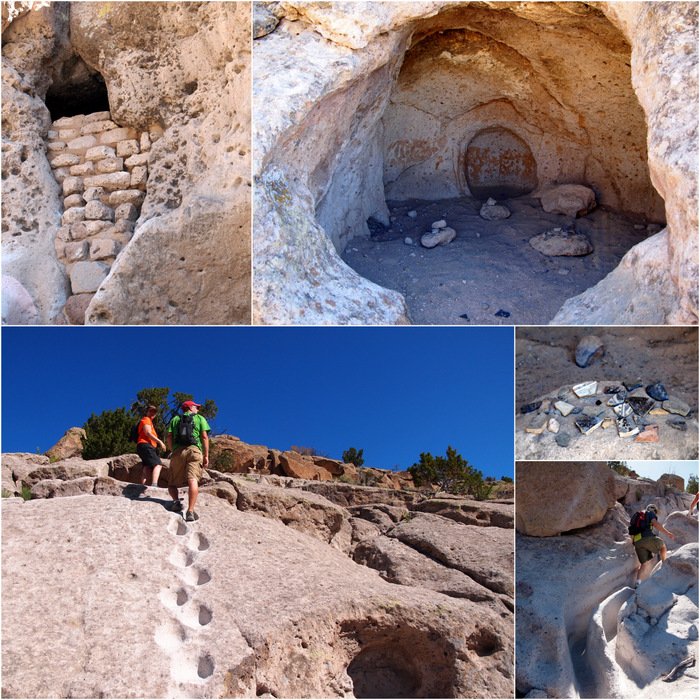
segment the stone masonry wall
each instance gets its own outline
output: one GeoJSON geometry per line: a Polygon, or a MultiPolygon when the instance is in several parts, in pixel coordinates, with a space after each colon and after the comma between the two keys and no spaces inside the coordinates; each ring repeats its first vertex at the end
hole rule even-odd
{"type": "Polygon", "coordinates": [[[58,230],[54,245],[57,258],[65,267],[70,280],[72,294],[68,299],[59,323],[82,324],[87,307],[121,251],[131,239],[146,193],[149,151],[152,143],[163,135],[159,127],[140,133],[129,127],[121,127],[112,121],[110,112],[98,112],[92,114],[61,118],[53,122],[47,138],[48,157],[55,177],[62,189],[61,199],[63,204],[62,227],[58,230]]]}

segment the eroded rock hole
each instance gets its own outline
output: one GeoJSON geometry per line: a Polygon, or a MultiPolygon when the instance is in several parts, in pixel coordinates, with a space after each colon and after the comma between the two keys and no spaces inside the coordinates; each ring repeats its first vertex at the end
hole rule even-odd
{"type": "MultiPolygon", "coordinates": [[[[366,133],[366,143],[348,145],[318,206],[317,217],[346,263],[365,278],[403,294],[414,324],[539,324],[551,321],[567,299],[583,293],[613,271],[630,248],[660,231],[665,224],[664,202],[651,184],[647,162],[645,116],[631,85],[630,48],[623,36],[600,11],[590,8],[576,17],[553,5],[542,6],[539,12],[525,16],[504,8],[495,10],[476,6],[448,10],[416,25],[411,44],[396,72],[378,70],[362,82],[366,97],[357,95],[361,82],[341,95],[345,103],[356,101],[353,134],[366,133]],[[383,99],[386,106],[376,123],[372,122],[383,99]],[[382,173],[381,186],[375,179],[379,167],[382,173]],[[376,197],[383,184],[385,201],[376,197]]],[[[341,96],[326,97],[329,110],[341,96]]]]}
{"type": "Polygon", "coordinates": [[[392,642],[371,644],[362,650],[353,660],[348,667],[347,672],[354,684],[354,697],[359,698],[409,698],[420,697],[419,693],[422,683],[421,675],[404,649],[392,642]]]}

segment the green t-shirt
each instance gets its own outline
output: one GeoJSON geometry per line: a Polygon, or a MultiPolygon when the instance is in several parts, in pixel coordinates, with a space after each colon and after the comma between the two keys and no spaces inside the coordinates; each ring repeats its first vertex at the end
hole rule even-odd
{"type": "MultiPolygon", "coordinates": [[[[193,435],[200,450],[203,450],[201,439],[202,432],[210,430],[210,427],[204,417],[198,414],[194,414],[193,429],[193,435]]],[[[176,415],[171,421],[168,427],[168,433],[173,434],[173,449],[184,446],[177,443],[176,439],[177,433],[177,427],[182,416],[176,415]]],[[[188,416],[188,413],[183,414],[188,416]]]]}

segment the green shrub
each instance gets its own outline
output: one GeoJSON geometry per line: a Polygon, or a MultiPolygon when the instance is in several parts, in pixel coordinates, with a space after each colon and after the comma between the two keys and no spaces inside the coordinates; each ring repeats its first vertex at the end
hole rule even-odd
{"type": "Polygon", "coordinates": [[[698,481],[698,475],[694,474],[690,474],[687,483],[686,492],[692,494],[697,494],[699,486],[698,481]]]}
{"type": "Polygon", "coordinates": [[[431,453],[421,453],[420,462],[411,466],[408,470],[417,486],[426,485],[438,485],[441,490],[448,493],[461,494],[469,494],[480,500],[487,498],[493,488],[493,484],[485,486],[482,472],[472,466],[454,449],[448,446],[445,457],[439,456],[433,457],[431,453]]]}
{"type": "Polygon", "coordinates": [[[639,502],[642,496],[642,491],[639,489],[637,489],[635,493],[637,502],[638,500],[639,502]]]}
{"type": "Polygon", "coordinates": [[[500,480],[506,483],[513,483],[513,478],[506,476],[502,476],[500,480]]]}
{"type": "Polygon", "coordinates": [[[12,492],[11,492],[4,488],[2,488],[1,493],[1,497],[4,498],[8,498],[12,496],[13,495],[12,492]]]}
{"type": "Polygon", "coordinates": [[[23,486],[20,494],[21,498],[25,501],[31,500],[32,498],[31,490],[28,486],[23,486]]]}
{"type": "Polygon", "coordinates": [[[237,462],[233,454],[228,451],[216,451],[210,458],[210,462],[209,464],[210,468],[223,472],[235,472],[237,467],[237,462]]]}
{"type": "Polygon", "coordinates": [[[358,451],[354,447],[350,447],[349,449],[343,452],[342,456],[343,462],[348,463],[352,463],[358,468],[362,467],[366,461],[363,458],[363,448],[358,451]]]}
{"type": "Polygon", "coordinates": [[[627,466],[625,462],[621,461],[607,461],[608,466],[618,473],[623,476],[629,476],[631,470],[627,466]]]}

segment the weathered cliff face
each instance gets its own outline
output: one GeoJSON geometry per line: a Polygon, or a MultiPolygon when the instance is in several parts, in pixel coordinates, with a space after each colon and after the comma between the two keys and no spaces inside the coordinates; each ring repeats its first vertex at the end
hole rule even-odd
{"type": "Polygon", "coordinates": [[[692,66],[696,63],[697,9],[693,3],[673,3],[665,13],[651,11],[647,4],[603,3],[377,3],[361,6],[287,2],[269,4],[267,22],[259,19],[256,45],[254,92],[259,119],[254,142],[258,218],[254,233],[254,316],[258,323],[405,323],[403,300],[364,281],[342,263],[336,254],[355,235],[368,235],[366,219],[389,220],[384,198],[444,198],[485,191],[494,176],[500,186],[536,195],[555,182],[583,182],[595,188],[599,203],[670,223],[659,239],[668,245],[629,254],[635,263],[613,305],[601,291],[601,301],[576,304],[576,322],[592,321],[604,313],[623,323],[693,323],[697,317],[697,244],[690,232],[697,229],[695,184],[697,87],[692,66]],[[656,90],[668,81],[680,86],[663,99],[656,90]],[[671,196],[665,181],[679,182],[679,198],[671,196]],[[652,290],[640,284],[642,277],[653,278],[652,290]],[[671,101],[686,118],[676,119],[671,101]]]}
{"type": "Polygon", "coordinates": [[[58,185],[46,178],[47,166],[43,138],[47,135],[49,118],[43,102],[51,89],[51,99],[69,107],[78,76],[101,76],[108,94],[111,118],[117,125],[148,133],[155,129],[164,135],[149,148],[147,194],[132,238],[117,259],[85,313],[87,324],[159,323],[244,323],[249,321],[250,276],[250,154],[250,4],[241,2],[183,3],[143,3],[58,3],[17,16],[3,36],[3,101],[3,141],[21,155],[26,152],[39,164],[34,167],[19,165],[17,174],[3,179],[3,244],[13,255],[3,255],[3,271],[23,284],[41,312],[39,322],[52,322],[65,301],[68,286],[54,254],[46,253],[53,243],[61,213],[58,185]],[[43,273],[41,284],[31,282],[28,259],[56,269],[63,288],[43,273]],[[24,227],[33,249],[11,234],[24,227]],[[20,106],[28,102],[25,93],[30,93],[32,113],[19,115],[20,106]],[[28,212],[38,212],[29,223],[19,221],[28,212]]]}
{"type": "Polygon", "coordinates": [[[670,687],[659,679],[690,654],[697,641],[693,626],[697,624],[697,544],[697,519],[686,515],[692,496],[654,481],[620,477],[602,463],[583,463],[535,462],[517,464],[516,544],[517,690],[525,697],[658,697],[672,687],[674,697],[690,696],[697,688],[697,670],[687,668],[676,675],[670,687]],[[661,535],[670,550],[667,562],[655,568],[636,590],[632,588],[639,564],[627,530],[631,514],[651,503],[659,506],[659,521],[681,541],[675,542],[661,535]],[[548,483],[558,497],[551,507],[542,508],[543,485],[548,483]],[[559,490],[556,486],[567,476],[579,488],[559,490]],[[535,505],[539,505],[540,514],[535,517],[535,505]]]}
{"type": "Polygon", "coordinates": [[[10,693],[25,696],[127,697],[138,691],[150,697],[513,697],[513,504],[449,498],[426,500],[412,492],[272,476],[248,477],[207,470],[196,505],[201,519],[193,525],[165,509],[169,497],[161,490],[136,486],[110,477],[139,460],[133,455],[93,461],[71,458],[50,465],[47,457],[27,454],[3,455],[3,482],[30,486],[33,500],[3,500],[3,686],[10,693]],[[43,662],[28,663],[39,654],[43,662]]]}

